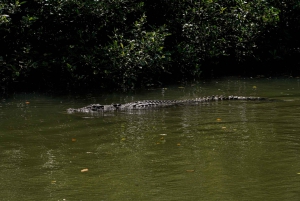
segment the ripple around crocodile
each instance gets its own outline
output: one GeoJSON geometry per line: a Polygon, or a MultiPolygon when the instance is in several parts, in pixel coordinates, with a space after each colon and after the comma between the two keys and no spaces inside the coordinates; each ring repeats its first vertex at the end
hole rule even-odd
{"type": "Polygon", "coordinates": [[[182,100],[146,100],[133,102],[122,104],[100,105],[102,104],[93,104],[80,108],[76,109],[72,108],[67,109],[68,114],[69,113],[94,113],[106,111],[128,110],[137,110],[144,109],[161,107],[165,107],[174,105],[189,104],[194,104],[214,101],[231,100],[248,100],[252,101],[261,100],[268,100],[268,99],[259,97],[255,97],[233,96],[207,96],[209,97],[204,97],[192,99],[182,100]]]}

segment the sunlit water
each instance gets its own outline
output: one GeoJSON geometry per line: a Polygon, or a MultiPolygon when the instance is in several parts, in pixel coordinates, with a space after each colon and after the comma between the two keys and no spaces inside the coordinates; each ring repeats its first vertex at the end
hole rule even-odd
{"type": "Polygon", "coordinates": [[[228,79],[185,86],[180,85],[135,93],[116,93],[112,94],[92,93],[80,95],[53,96],[45,94],[17,94],[1,100],[0,111],[0,201],[29,200],[179,200],[271,200],[281,200],[296,201],[300,200],[300,79],[228,79]],[[222,101],[197,105],[189,105],[138,111],[109,112],[97,115],[85,114],[67,114],[66,109],[70,107],[78,108],[93,103],[107,104],[112,103],[123,103],[139,100],[192,98],[216,94],[227,95],[260,96],[272,99],[272,101],[222,101]]]}

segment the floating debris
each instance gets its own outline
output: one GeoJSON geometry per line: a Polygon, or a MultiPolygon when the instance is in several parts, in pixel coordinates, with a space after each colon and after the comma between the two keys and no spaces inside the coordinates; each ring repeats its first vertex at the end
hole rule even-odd
{"type": "Polygon", "coordinates": [[[87,172],[89,170],[86,168],[84,169],[82,169],[81,172],[87,172]]]}

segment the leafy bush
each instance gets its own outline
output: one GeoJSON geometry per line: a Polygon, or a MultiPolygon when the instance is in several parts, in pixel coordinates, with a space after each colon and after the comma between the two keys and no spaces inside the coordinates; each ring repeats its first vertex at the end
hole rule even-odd
{"type": "MultiPolygon", "coordinates": [[[[108,1],[84,0],[46,0],[28,1],[2,0],[0,4],[0,31],[1,37],[0,62],[1,86],[7,86],[17,82],[29,84],[43,83],[47,86],[72,86],[93,85],[98,87],[130,89],[159,83],[166,75],[178,79],[189,77],[200,77],[201,72],[208,73],[212,68],[212,64],[218,65],[225,63],[224,58],[234,64],[245,64],[250,63],[263,64],[281,62],[285,65],[293,66],[295,71],[299,63],[298,58],[300,51],[300,41],[297,34],[300,30],[300,3],[296,1],[287,1],[283,2],[275,0],[268,1],[258,0],[249,1],[235,0],[226,1],[200,0],[196,1],[184,0],[167,0],[161,1],[141,0],[112,0],[108,1]]],[[[225,69],[229,71],[232,67],[227,65],[225,69]]],[[[247,66],[251,72],[254,67],[247,66]]]]}
{"type": "Polygon", "coordinates": [[[133,27],[129,33],[122,33],[120,30],[116,29],[113,36],[111,38],[112,42],[106,48],[106,52],[108,63],[104,64],[107,68],[106,72],[108,76],[112,76],[112,77],[116,83],[121,83],[123,88],[129,87],[134,88],[137,83],[140,86],[154,83],[155,75],[159,75],[168,70],[167,68],[170,61],[170,53],[164,50],[164,40],[169,35],[164,25],[156,29],[152,28],[152,31],[146,31],[145,25],[146,21],[145,13],[139,20],[134,22],[133,27]]]}

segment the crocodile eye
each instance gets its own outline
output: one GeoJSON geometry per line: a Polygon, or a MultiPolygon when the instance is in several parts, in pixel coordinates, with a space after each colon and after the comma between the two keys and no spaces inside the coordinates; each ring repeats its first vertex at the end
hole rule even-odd
{"type": "Polygon", "coordinates": [[[113,107],[117,110],[120,108],[121,104],[112,104],[113,107]]]}

